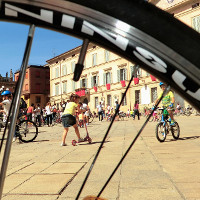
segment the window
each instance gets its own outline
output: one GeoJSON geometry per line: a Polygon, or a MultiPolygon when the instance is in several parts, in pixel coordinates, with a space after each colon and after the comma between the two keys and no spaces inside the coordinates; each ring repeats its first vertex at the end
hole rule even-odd
{"type": "Polygon", "coordinates": [[[25,90],[28,91],[28,84],[25,85],[25,90]]]}
{"type": "MultiPolygon", "coordinates": [[[[134,72],[136,66],[137,68],[137,65],[133,65],[135,66],[130,66],[131,71],[130,69],[131,73],[131,78],[134,72]]],[[[140,76],[141,76],[141,69],[139,68],[135,77],[140,76]]],[[[138,65],[138,67],[139,67],[139,66],[138,65]]]]}
{"type": "Polygon", "coordinates": [[[55,95],[59,95],[59,84],[55,84],[55,95]]]}
{"type": "Polygon", "coordinates": [[[67,75],[67,67],[68,66],[64,65],[62,67],[62,74],[63,76],[67,75]]]}
{"type": "Polygon", "coordinates": [[[98,76],[96,75],[97,76],[92,76],[91,79],[91,87],[98,86],[98,76]]]}
{"type": "Polygon", "coordinates": [[[110,84],[111,82],[111,72],[106,72],[108,73],[104,73],[104,86],[106,84],[110,84]]]}
{"type": "Polygon", "coordinates": [[[123,80],[127,80],[127,69],[125,68],[123,68],[117,71],[117,73],[118,82],[119,82],[123,80]]]}
{"type": "Polygon", "coordinates": [[[198,32],[200,32],[200,16],[196,16],[198,17],[194,17],[192,20],[192,26],[194,29],[195,30],[198,32]]]}
{"type": "Polygon", "coordinates": [[[107,103],[110,107],[112,104],[112,102],[111,95],[107,95],[107,103]]]}
{"type": "Polygon", "coordinates": [[[55,78],[58,78],[59,76],[59,70],[58,66],[55,70],[55,78]]]}
{"type": "Polygon", "coordinates": [[[137,103],[140,104],[141,103],[140,96],[140,90],[135,90],[135,101],[139,102],[137,103]]]}
{"type": "MultiPolygon", "coordinates": [[[[127,105],[127,102],[126,95],[123,100],[122,105],[123,106],[127,105]]],[[[122,98],[124,94],[125,93],[122,93],[122,98]]]]}
{"type": "Polygon", "coordinates": [[[155,88],[151,88],[151,101],[152,103],[155,102],[156,98],[157,100],[157,87],[153,87],[155,88]]]}
{"type": "Polygon", "coordinates": [[[36,71],[35,74],[35,75],[38,79],[40,76],[40,71],[36,71]]]}
{"type": "Polygon", "coordinates": [[[140,67],[137,71],[137,76],[140,77],[142,76],[142,71],[140,67]]]}
{"type": "Polygon", "coordinates": [[[36,96],[35,99],[35,103],[38,103],[36,104],[41,103],[41,97],[40,96],[36,96]]]}
{"type": "Polygon", "coordinates": [[[63,82],[63,93],[67,93],[67,82],[63,82]]]}
{"type": "Polygon", "coordinates": [[[92,55],[92,66],[96,66],[97,64],[97,53],[96,53],[92,55]]]}
{"type": "Polygon", "coordinates": [[[87,79],[81,79],[80,82],[80,87],[83,88],[87,88],[87,79]]]}
{"type": "Polygon", "coordinates": [[[26,72],[25,78],[28,79],[28,72],[26,72]]]}
{"type": "Polygon", "coordinates": [[[105,62],[108,62],[109,61],[110,53],[108,50],[105,50],[105,62]]]}
{"type": "Polygon", "coordinates": [[[95,97],[95,108],[97,108],[98,104],[98,97],[95,97]]]}
{"type": "Polygon", "coordinates": [[[75,67],[75,61],[74,61],[72,62],[71,63],[71,67],[72,73],[74,73],[75,67]]]}

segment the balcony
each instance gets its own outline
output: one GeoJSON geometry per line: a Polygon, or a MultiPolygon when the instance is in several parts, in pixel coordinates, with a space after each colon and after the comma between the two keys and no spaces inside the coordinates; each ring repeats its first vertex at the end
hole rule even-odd
{"type": "Polygon", "coordinates": [[[85,95],[89,94],[89,89],[88,89],[84,87],[76,89],[75,90],[75,94],[79,95],[80,97],[83,96],[87,96],[85,95]]]}

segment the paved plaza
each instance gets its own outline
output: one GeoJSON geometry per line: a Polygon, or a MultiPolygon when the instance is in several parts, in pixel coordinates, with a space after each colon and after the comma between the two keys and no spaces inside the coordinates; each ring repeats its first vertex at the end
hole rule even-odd
{"type": "MultiPolygon", "coordinates": [[[[104,191],[101,196],[110,200],[128,200],[132,199],[137,200],[146,199],[153,200],[183,200],[181,199],[196,200],[200,198],[200,116],[195,116],[185,117],[181,116],[176,118],[180,126],[181,133],[179,141],[174,141],[171,135],[167,135],[167,140],[163,143],[159,143],[155,136],[155,132],[156,122],[149,122],[124,161],[104,191]]],[[[87,127],[93,142],[92,144],[82,143],[76,146],[71,145],[72,139],[77,139],[73,128],[68,132],[67,141],[68,146],[60,146],[63,129],[61,125],[57,125],[52,127],[43,127],[39,128],[39,134],[35,141],[31,143],[20,143],[17,141],[13,143],[7,173],[3,195],[3,200],[65,200],[71,200],[75,198],[81,186],[96,153],[102,139],[109,125],[106,121],[100,122],[96,119],[87,127]]],[[[114,122],[109,135],[95,164],[81,195],[80,199],[88,195],[97,195],[120,159],[128,147],[139,130],[145,119],[143,116],[140,120],[126,119],[123,121],[118,121],[114,122]]],[[[83,138],[85,135],[85,128],[79,129],[83,138]]]]}

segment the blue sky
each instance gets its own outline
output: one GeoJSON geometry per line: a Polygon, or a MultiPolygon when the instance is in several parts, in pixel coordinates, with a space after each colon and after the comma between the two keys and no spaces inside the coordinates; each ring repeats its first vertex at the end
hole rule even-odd
{"type": "MultiPolygon", "coordinates": [[[[5,76],[7,71],[9,75],[11,68],[14,72],[21,67],[23,57],[29,28],[29,26],[25,25],[11,23],[5,22],[0,22],[0,75],[5,76]]],[[[46,60],[53,58],[53,57],[63,53],[82,44],[82,41],[76,38],[66,35],[57,32],[39,28],[36,28],[35,32],[31,51],[29,61],[29,65],[42,65],[46,64],[46,60]]]]}

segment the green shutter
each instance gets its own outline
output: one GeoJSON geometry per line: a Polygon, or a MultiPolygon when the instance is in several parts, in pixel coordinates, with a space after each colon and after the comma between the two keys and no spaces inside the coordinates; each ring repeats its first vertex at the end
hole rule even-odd
{"type": "Polygon", "coordinates": [[[127,69],[123,69],[125,70],[125,80],[127,80],[127,69]]]}
{"type": "Polygon", "coordinates": [[[96,77],[96,86],[98,86],[99,82],[98,84],[99,78],[98,74],[96,77]]]}
{"type": "Polygon", "coordinates": [[[120,82],[120,70],[117,70],[117,82],[120,82]]]}
{"type": "Polygon", "coordinates": [[[103,77],[103,85],[107,84],[106,83],[106,74],[104,72],[103,77]]]}
{"type": "Polygon", "coordinates": [[[95,86],[94,85],[93,75],[91,78],[91,87],[95,86]]]}

